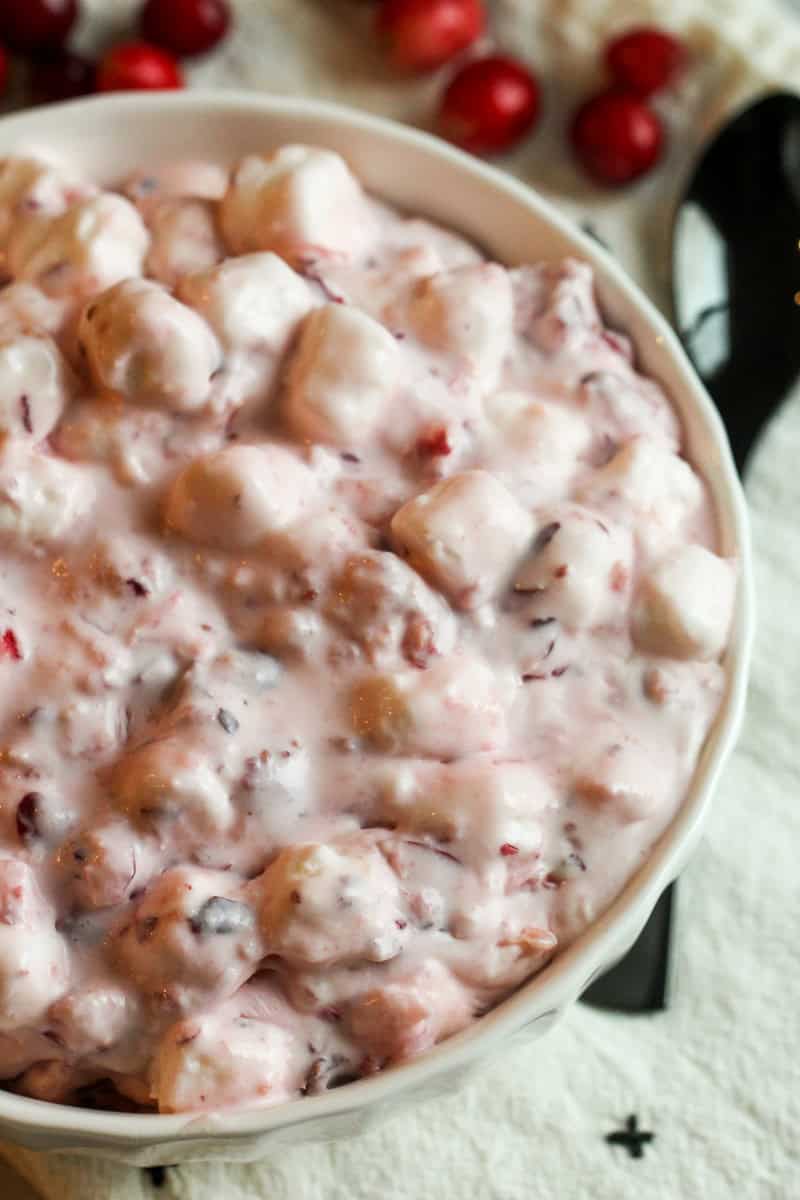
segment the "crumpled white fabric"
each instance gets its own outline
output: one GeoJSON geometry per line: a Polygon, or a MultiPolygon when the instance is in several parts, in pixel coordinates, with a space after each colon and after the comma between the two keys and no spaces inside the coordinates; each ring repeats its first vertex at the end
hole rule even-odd
{"type": "MultiPolygon", "coordinates": [[[[431,1101],[354,1141],[291,1149],[252,1166],[198,1165],[170,1170],[160,1192],[142,1170],[63,1156],[44,1156],[1,1146],[7,1161],[48,1200],[140,1200],[160,1196],[208,1200],[683,1200],[789,1200],[800,1197],[800,953],[800,806],[797,799],[796,715],[800,709],[800,471],[800,404],[794,401],[776,419],[752,460],[747,489],[753,517],[760,619],[748,715],[740,746],[724,778],[704,843],[681,883],[676,982],[670,1011],[656,1016],[618,1017],[577,1005],[547,1038],[487,1063],[470,1087],[446,1099],[431,1101]],[[633,1112],[656,1139],[638,1161],[603,1139],[633,1112]]],[[[499,42],[535,63],[546,82],[546,114],[539,135],[507,164],[591,224],[661,305],[667,306],[669,218],[696,147],[736,104],[770,80],[800,80],[800,20],[766,0],[499,0],[491,6],[499,42]],[[682,87],[660,103],[674,133],[667,165],[635,189],[609,195],[587,187],[571,167],[563,145],[564,114],[579,95],[598,83],[597,48],[608,32],[650,19],[682,30],[694,49],[694,66],[682,87]]],[[[372,6],[349,0],[239,0],[237,29],[226,48],[191,70],[192,82],[331,97],[405,119],[425,120],[436,84],[391,80],[364,32],[372,6]]],[[[123,29],[139,0],[86,0],[85,43],[101,40],[123,29]]],[[[0,1176],[3,1200],[14,1200],[16,1184],[0,1176]]]]}

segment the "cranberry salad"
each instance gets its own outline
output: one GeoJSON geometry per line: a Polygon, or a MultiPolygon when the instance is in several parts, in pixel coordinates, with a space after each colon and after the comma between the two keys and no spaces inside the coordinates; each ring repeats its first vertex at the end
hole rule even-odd
{"type": "Polygon", "coordinates": [[[680,422],[659,385],[637,373],[628,339],[605,327],[594,300],[591,268],[576,260],[508,269],[486,260],[462,237],[370,199],[337,154],[293,144],[243,159],[231,172],[203,162],[138,172],[110,191],[43,161],[12,157],[0,163],[0,431],[0,671],[0,1078],[20,1093],[54,1101],[176,1112],[279,1102],[320,1092],[419,1054],[472,1022],[547,963],[604,911],[674,817],[721,699],[735,567],[715,553],[715,519],[706,486],[682,455],[680,422]]]}

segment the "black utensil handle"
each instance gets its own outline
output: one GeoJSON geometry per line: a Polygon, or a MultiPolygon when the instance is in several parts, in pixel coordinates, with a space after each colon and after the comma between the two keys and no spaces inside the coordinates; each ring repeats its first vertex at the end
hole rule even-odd
{"type": "Polygon", "coordinates": [[[663,1010],[668,1006],[671,980],[671,952],[674,933],[676,896],[674,883],[662,894],[638,939],[620,962],[590,985],[581,997],[581,1001],[596,1007],[626,1013],[645,1013],[663,1010]]]}

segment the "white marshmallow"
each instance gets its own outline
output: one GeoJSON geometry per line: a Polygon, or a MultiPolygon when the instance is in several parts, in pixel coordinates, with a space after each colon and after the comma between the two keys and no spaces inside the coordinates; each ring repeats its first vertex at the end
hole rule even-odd
{"type": "Polygon", "coordinates": [[[460,608],[474,608],[487,601],[503,587],[515,565],[527,548],[533,532],[532,517],[503,485],[488,472],[473,470],[451,476],[403,505],[391,521],[393,541],[412,566],[447,593],[460,608]]]}
{"type": "Polygon", "coordinates": [[[234,349],[264,349],[278,356],[284,352],[300,321],[312,308],[311,292],[305,281],[274,253],[250,254],[227,260],[217,266],[184,277],[178,287],[180,298],[203,315],[226,347],[234,349]]]}
{"type": "Polygon", "coordinates": [[[733,564],[699,545],[692,544],[677,549],[659,562],[645,575],[640,584],[633,611],[633,632],[636,643],[647,652],[679,659],[713,660],[721,654],[726,644],[732,619],[735,590],[735,575],[733,564]]]}
{"type": "Polygon", "coordinates": [[[207,755],[186,743],[185,737],[164,738],[146,743],[124,755],[116,764],[111,777],[111,790],[117,808],[133,821],[157,823],[161,820],[176,821],[193,833],[210,834],[227,830],[233,822],[234,814],[225,784],[209,763],[207,755]]]}
{"type": "Polygon", "coordinates": [[[565,627],[572,629],[587,628],[624,619],[627,609],[633,560],[633,546],[630,531],[577,506],[563,510],[554,510],[554,520],[543,519],[540,533],[543,543],[539,548],[535,540],[532,555],[520,568],[514,578],[515,591],[533,594],[533,607],[539,615],[555,616],[565,627]]]}
{"type": "Polygon", "coordinates": [[[405,781],[401,778],[394,787],[385,788],[379,814],[390,817],[400,831],[407,830],[419,836],[429,836],[446,843],[450,852],[461,861],[476,867],[498,862],[503,858],[502,847],[511,846],[521,855],[538,852],[542,842],[542,814],[548,808],[556,806],[558,799],[552,786],[535,766],[526,763],[479,760],[413,771],[405,781]]]}
{"type": "Polygon", "coordinates": [[[55,544],[69,538],[89,511],[95,498],[95,487],[87,472],[71,464],[42,453],[22,450],[6,454],[0,462],[0,537],[7,536],[23,546],[38,542],[55,544]]]}
{"type": "Polygon", "coordinates": [[[74,378],[58,348],[50,338],[22,336],[0,342],[0,432],[6,436],[41,441],[47,436],[57,423],[74,390],[74,378]]]}
{"type": "Polygon", "coordinates": [[[634,439],[624,445],[605,466],[595,472],[579,489],[577,498],[588,506],[600,508],[629,522],[631,510],[638,521],[639,532],[647,543],[663,543],[663,534],[675,535],[688,519],[697,513],[703,503],[703,485],[689,464],[661,443],[644,437],[634,439]]]}
{"type": "Polygon", "coordinates": [[[163,202],[155,208],[148,222],[151,238],[151,242],[146,262],[147,273],[170,287],[175,286],[179,279],[188,273],[210,269],[224,257],[224,251],[217,231],[213,206],[208,202],[196,199],[176,199],[163,202]]]}
{"type": "Polygon", "coordinates": [[[276,444],[256,446],[232,446],[190,463],[175,480],[166,501],[165,516],[168,527],[187,538],[200,543],[234,549],[254,547],[269,535],[282,531],[299,518],[313,498],[316,481],[309,469],[291,452],[276,444]]]}
{"type": "Polygon", "coordinates": [[[276,1103],[291,1096],[301,1086],[303,1066],[307,1066],[305,1045],[281,1027],[258,1020],[231,1020],[224,1022],[214,1016],[201,1016],[178,1023],[170,1028],[161,1041],[154,1063],[152,1092],[162,1113],[211,1110],[238,1104],[276,1103]]]}
{"type": "Polygon", "coordinates": [[[13,1032],[41,1020],[47,1008],[67,987],[69,972],[69,960],[64,940],[55,932],[51,911],[39,893],[31,868],[19,860],[1,859],[0,864],[0,1032],[13,1032]]]}
{"type": "Polygon", "coordinates": [[[8,265],[13,278],[34,282],[49,296],[80,298],[96,294],[129,277],[140,275],[149,242],[149,235],[136,209],[124,198],[115,194],[105,193],[77,203],[60,216],[52,218],[34,216],[16,226],[8,242],[8,265]]]}
{"type": "Polygon", "coordinates": [[[357,309],[331,303],[315,311],[306,321],[298,348],[290,367],[287,386],[286,411],[289,424],[298,437],[344,446],[357,445],[371,439],[384,420],[399,380],[400,352],[397,342],[384,327],[357,309]]]}
{"type": "Polygon", "coordinates": [[[331,151],[298,145],[287,145],[268,155],[252,155],[243,159],[235,169],[220,209],[220,225],[229,247],[235,255],[260,250],[272,250],[288,259],[310,252],[351,255],[364,246],[372,222],[360,186],[341,157],[331,151]]]}
{"type": "Polygon", "coordinates": [[[365,959],[379,963],[398,955],[408,934],[397,923],[402,917],[401,901],[397,879],[378,849],[369,841],[356,838],[346,841],[290,846],[279,855],[254,885],[262,894],[261,923],[268,951],[298,965],[331,965],[337,962],[365,959]]]}
{"type": "Polygon", "coordinates": [[[495,263],[480,263],[456,268],[438,273],[420,281],[413,293],[411,304],[411,321],[417,336],[432,348],[454,354],[466,363],[469,371],[484,390],[493,387],[497,381],[504,359],[511,349],[513,330],[513,296],[511,282],[507,271],[495,263]]]}
{"type": "Polygon", "coordinates": [[[211,376],[222,361],[220,349],[210,328],[194,310],[180,303],[157,284],[141,279],[130,279],[118,284],[90,302],[81,316],[79,334],[95,379],[101,388],[121,393],[130,402],[165,408],[179,412],[193,412],[202,409],[208,400],[211,376]]]}
{"type": "Polygon", "coordinates": [[[508,738],[505,697],[500,694],[501,681],[484,661],[466,655],[455,654],[434,660],[426,670],[413,669],[392,673],[379,673],[361,680],[351,693],[351,717],[355,733],[388,753],[455,759],[473,753],[502,749],[508,738]]]}

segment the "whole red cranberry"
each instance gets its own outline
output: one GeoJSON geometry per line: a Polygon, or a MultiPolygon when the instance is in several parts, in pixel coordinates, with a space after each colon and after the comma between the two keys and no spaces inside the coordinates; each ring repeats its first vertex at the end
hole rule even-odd
{"type": "Polygon", "coordinates": [[[4,48],[0,45],[0,96],[4,93],[7,86],[8,80],[9,65],[8,56],[4,48]]]}
{"type": "Polygon", "coordinates": [[[95,88],[96,69],[94,63],[83,57],[68,51],[62,51],[51,56],[35,60],[30,66],[30,87],[33,100],[40,103],[69,100],[92,93],[95,88]]]}
{"type": "Polygon", "coordinates": [[[673,80],[685,62],[687,52],[682,42],[671,34],[653,27],[640,27],[631,30],[611,41],[607,46],[605,55],[606,63],[616,83],[621,86],[642,96],[648,96],[665,87],[673,80]]]}
{"type": "Polygon", "coordinates": [[[376,28],[388,46],[389,55],[394,65],[401,69],[420,72],[436,69],[472,44],[482,33],[486,23],[482,0],[384,0],[377,11],[376,28]]]}
{"type": "Polygon", "coordinates": [[[129,42],[114,46],[100,61],[97,78],[97,90],[101,92],[128,90],[150,90],[175,89],[183,87],[183,78],[178,64],[173,56],[160,48],[144,42],[129,42]]]}
{"type": "Polygon", "coordinates": [[[660,158],[664,143],[664,131],[659,117],[636,95],[615,88],[589,98],[578,110],[573,120],[570,133],[572,144],[577,157],[586,171],[595,181],[605,185],[618,186],[632,181],[648,172],[660,158]]]}
{"type": "Polygon", "coordinates": [[[78,0],[0,0],[0,40],[12,51],[23,54],[35,54],[51,51],[63,46],[78,16],[78,0]]]}
{"type": "Polygon", "coordinates": [[[475,153],[487,154],[501,152],[510,148],[535,125],[540,109],[540,90],[537,80],[524,65],[507,56],[496,55],[472,61],[457,72],[444,93],[440,106],[438,126],[443,135],[460,146],[475,153]]]}
{"type": "Polygon", "coordinates": [[[178,56],[187,57],[204,53],[217,44],[228,32],[231,16],[227,0],[147,0],[141,15],[140,30],[144,39],[169,51],[178,56]]]}

